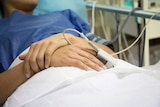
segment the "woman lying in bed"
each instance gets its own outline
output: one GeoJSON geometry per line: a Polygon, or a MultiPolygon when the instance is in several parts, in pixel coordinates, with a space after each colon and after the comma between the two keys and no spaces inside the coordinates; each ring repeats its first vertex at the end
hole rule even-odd
{"type": "MultiPolygon", "coordinates": [[[[82,69],[86,71],[92,69],[99,71],[106,69],[103,63],[96,58],[96,52],[90,47],[86,41],[81,38],[76,34],[72,32],[64,34],[66,38],[68,38],[72,45],[69,45],[68,42],[64,37],[62,33],[66,28],[71,28],[76,29],[85,34],[85,33],[90,31],[89,26],[75,14],[72,11],[68,10],[57,12],[52,13],[47,15],[35,16],[30,15],[36,6],[37,4],[37,0],[0,0],[0,6],[3,17],[0,21],[0,73],[1,71],[0,78],[0,105],[2,105],[11,94],[22,84],[35,74],[43,70],[52,66],[56,67],[69,66],[74,66],[82,69]],[[26,49],[26,48],[30,47],[29,51],[25,54],[24,54],[19,57],[22,61],[22,62],[9,70],[9,67],[16,57],[26,49]]],[[[104,41],[104,45],[93,42],[98,46],[105,50],[105,51],[109,53],[114,53],[111,49],[107,47],[104,41]]]]}
{"type": "MultiPolygon", "coordinates": [[[[69,10],[38,16],[34,16],[30,15],[37,4],[37,0],[0,0],[0,9],[2,6],[3,19],[0,20],[0,72],[2,72],[0,75],[0,106],[5,102],[4,107],[160,107],[160,72],[156,70],[153,71],[139,68],[116,58],[117,66],[111,69],[107,69],[96,57],[96,52],[82,39],[76,33],[70,32],[66,33],[65,36],[73,45],[69,45],[67,41],[61,33],[67,28],[74,28],[85,34],[85,33],[90,31],[89,26],[75,14],[69,10]],[[16,62],[20,57],[21,61],[16,62]],[[30,48],[29,51],[26,49],[30,48]],[[89,70],[89,72],[85,71],[89,70]],[[95,72],[100,71],[102,72],[95,72]]],[[[103,45],[93,42],[98,46],[102,48],[109,53],[114,53],[109,48],[104,45],[108,44],[104,41],[103,45]]]]}

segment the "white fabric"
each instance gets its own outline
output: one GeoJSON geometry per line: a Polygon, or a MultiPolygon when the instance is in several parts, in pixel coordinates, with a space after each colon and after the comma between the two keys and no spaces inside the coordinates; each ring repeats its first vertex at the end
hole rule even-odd
{"type": "Polygon", "coordinates": [[[56,67],[58,68],[52,67],[47,69],[37,74],[30,79],[18,88],[8,99],[3,107],[160,107],[160,71],[152,70],[145,69],[134,66],[128,63],[121,60],[117,59],[119,65],[110,69],[99,72],[92,70],[87,72],[83,70],[73,67],[56,67]]]}
{"type": "Polygon", "coordinates": [[[156,70],[160,71],[160,59],[156,64],[147,66],[144,66],[143,68],[151,70],[156,70]]]}

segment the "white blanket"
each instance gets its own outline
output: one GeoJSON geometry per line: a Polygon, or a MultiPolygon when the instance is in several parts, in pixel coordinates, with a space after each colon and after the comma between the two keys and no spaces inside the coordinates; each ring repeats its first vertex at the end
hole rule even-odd
{"type": "Polygon", "coordinates": [[[145,69],[137,67],[121,60],[117,59],[119,65],[110,69],[99,72],[93,70],[89,71],[85,71],[74,67],[56,67],[58,68],[52,67],[47,69],[37,74],[30,79],[18,88],[8,99],[3,107],[160,107],[160,71],[152,70],[145,69]]]}

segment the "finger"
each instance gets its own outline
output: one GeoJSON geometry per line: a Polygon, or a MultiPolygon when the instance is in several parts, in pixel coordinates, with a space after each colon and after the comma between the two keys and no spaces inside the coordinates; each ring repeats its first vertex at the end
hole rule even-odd
{"type": "Polygon", "coordinates": [[[106,69],[106,68],[102,62],[98,60],[95,56],[85,51],[79,50],[79,53],[77,53],[81,56],[76,58],[81,58],[78,60],[80,60],[85,64],[91,68],[98,71],[106,69]]]}
{"type": "Polygon", "coordinates": [[[36,46],[36,43],[35,43],[33,44],[32,44],[26,56],[25,61],[24,68],[25,72],[29,75],[31,75],[30,71],[31,73],[31,71],[36,72],[38,71],[35,64],[35,58],[33,57],[36,57],[32,55],[35,55],[37,53],[34,54],[34,50],[36,46]],[[34,67],[33,68],[33,66],[34,66],[34,67]]]}
{"type": "Polygon", "coordinates": [[[93,55],[85,51],[83,51],[79,53],[80,55],[86,58],[87,58],[97,64],[101,67],[104,67],[104,64],[98,59],[93,55]]]}
{"type": "Polygon", "coordinates": [[[68,55],[68,58],[67,56],[68,60],[67,58],[65,61],[65,59],[61,62],[64,63],[62,62],[66,63],[66,60],[67,60],[67,63],[69,67],[70,65],[73,66],[86,70],[90,70],[91,68],[97,70],[98,71],[99,70],[96,64],[88,59],[78,54],[77,53],[75,49],[74,53],[68,55]]]}
{"type": "Polygon", "coordinates": [[[31,46],[27,54],[26,55],[25,59],[24,60],[24,71],[25,73],[27,78],[29,78],[31,75],[31,68],[29,63],[29,59],[32,51],[32,47],[31,46]]]}
{"type": "Polygon", "coordinates": [[[45,56],[44,56],[46,49],[47,46],[48,48],[48,43],[43,43],[41,49],[40,48],[37,56],[37,62],[39,66],[39,67],[41,70],[45,69],[45,56]]]}
{"type": "MultiPolygon", "coordinates": [[[[51,60],[51,57],[55,51],[56,50],[59,48],[68,44],[68,41],[67,43],[65,39],[61,37],[63,35],[59,35],[60,38],[57,40],[56,38],[55,41],[51,41],[48,46],[45,52],[45,68],[48,68],[50,64],[51,60]]],[[[57,34],[57,36],[58,36],[58,35],[57,34]]],[[[56,37],[56,36],[55,35],[55,37],[56,37]]]]}
{"type": "MultiPolygon", "coordinates": [[[[77,67],[79,68],[87,71],[90,70],[90,67],[85,64],[82,61],[75,58],[67,57],[67,59],[65,57],[64,60],[61,61],[61,65],[60,66],[74,66],[74,67],[77,67]]],[[[79,57],[79,56],[76,56],[76,54],[74,56],[79,57]]],[[[59,66],[59,65],[58,66],[59,66]]]]}
{"type": "Polygon", "coordinates": [[[91,68],[80,60],[74,59],[70,59],[70,64],[67,66],[71,66],[71,65],[79,68],[87,71],[91,69],[91,68]]]}
{"type": "Polygon", "coordinates": [[[45,68],[48,68],[50,66],[51,58],[51,57],[53,53],[57,48],[56,44],[54,42],[50,42],[44,54],[45,58],[44,61],[45,59],[44,63],[45,61],[45,68]]]}
{"type": "Polygon", "coordinates": [[[31,76],[31,68],[30,67],[28,58],[25,58],[24,63],[24,71],[27,78],[30,78],[31,76]]]}
{"type": "Polygon", "coordinates": [[[20,55],[19,58],[20,60],[24,60],[27,54],[27,53],[20,55]]]}
{"type": "MultiPolygon", "coordinates": [[[[58,57],[59,54],[58,53],[57,55],[55,51],[54,56],[56,54],[56,57],[54,57],[54,61],[52,61],[52,66],[56,67],[59,66],[57,67],[64,66],[72,66],[80,68],[86,70],[87,70],[91,69],[80,60],[77,60],[81,58],[75,58],[77,57],[81,57],[75,52],[71,53],[72,50],[66,53],[61,52],[60,54],[63,54],[58,57]]],[[[70,49],[72,48],[67,48],[70,49]]]]}
{"type": "Polygon", "coordinates": [[[97,52],[95,50],[91,49],[86,49],[80,48],[83,50],[93,55],[94,56],[98,55],[97,54],[97,52]]]}
{"type": "Polygon", "coordinates": [[[76,45],[76,47],[77,47],[81,50],[78,50],[82,52],[79,52],[80,55],[89,59],[98,64],[99,66],[104,67],[104,64],[99,60],[95,57],[97,53],[95,50],[91,49],[84,48],[79,46],[80,45],[76,45]]]}
{"type": "Polygon", "coordinates": [[[106,69],[106,67],[105,69],[102,65],[102,67],[100,66],[96,63],[85,57],[82,57],[81,59],[83,63],[90,67],[91,68],[97,71],[100,71],[106,69]]]}
{"type": "Polygon", "coordinates": [[[35,43],[29,55],[29,64],[31,68],[33,71],[34,72],[36,73],[40,71],[40,70],[37,60],[37,56],[41,47],[41,44],[40,43],[38,44],[35,43]]]}
{"type": "MultiPolygon", "coordinates": [[[[94,62],[87,58],[84,58],[89,56],[85,54],[88,54],[88,52],[85,52],[85,51],[81,49],[76,46],[72,45],[69,49],[70,49],[69,53],[67,54],[69,59],[66,60],[69,62],[68,63],[72,65],[83,69],[88,70],[91,68],[97,70],[101,70],[99,66],[100,65],[98,65],[94,62]],[[70,60],[70,63],[68,60],[70,59],[71,59],[73,60],[70,60]]],[[[64,62],[66,62],[65,59],[64,62]]],[[[91,55],[90,53],[89,55],[91,55]]]]}
{"type": "Polygon", "coordinates": [[[32,72],[28,62],[27,60],[24,65],[24,69],[25,75],[27,78],[30,78],[32,74],[32,72]]]}

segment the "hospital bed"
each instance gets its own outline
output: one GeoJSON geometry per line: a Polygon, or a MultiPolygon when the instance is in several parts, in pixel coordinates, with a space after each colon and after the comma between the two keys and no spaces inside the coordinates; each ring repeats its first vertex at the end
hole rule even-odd
{"type": "MultiPolygon", "coordinates": [[[[160,72],[159,65],[160,67],[160,62],[150,67],[142,68],[132,65],[124,61],[119,59],[115,59],[117,62],[117,66],[113,68],[99,72],[93,70],[87,71],[87,72],[78,68],[72,67],[52,67],[45,70],[37,74],[30,79],[19,87],[17,89],[7,100],[3,107],[160,107],[160,72]]],[[[11,68],[21,62],[17,59],[12,63],[11,68]]],[[[66,0],[55,0],[60,3],[63,1],[66,3],[66,0]]],[[[81,2],[80,0],[70,0],[74,2],[76,1],[81,2]]],[[[35,10],[35,15],[38,14],[38,10],[35,10]]],[[[85,21],[87,16],[82,15],[85,21]]],[[[46,2],[50,0],[42,0],[42,2],[46,2]]],[[[43,11],[43,15],[48,11],[43,11]]]]}
{"type": "MultiPolygon", "coordinates": [[[[120,59],[115,59],[117,62],[117,66],[100,72],[94,71],[96,70],[85,71],[81,69],[73,67],[51,67],[35,75],[23,84],[17,88],[17,90],[8,98],[3,107],[160,107],[160,62],[155,65],[151,67],[145,68],[141,68],[128,63],[120,59]]],[[[18,58],[12,63],[11,68],[21,62],[18,58]]]]}

